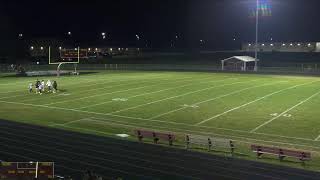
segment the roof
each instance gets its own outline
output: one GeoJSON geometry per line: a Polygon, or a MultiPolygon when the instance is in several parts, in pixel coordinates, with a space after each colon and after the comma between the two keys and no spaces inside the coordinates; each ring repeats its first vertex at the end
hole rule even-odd
{"type": "MultiPolygon", "coordinates": [[[[228,58],[221,61],[225,61],[233,59],[237,59],[241,61],[248,62],[254,62],[255,60],[255,58],[248,56],[235,56],[228,58]]],[[[258,59],[257,61],[259,61],[258,59]]]]}

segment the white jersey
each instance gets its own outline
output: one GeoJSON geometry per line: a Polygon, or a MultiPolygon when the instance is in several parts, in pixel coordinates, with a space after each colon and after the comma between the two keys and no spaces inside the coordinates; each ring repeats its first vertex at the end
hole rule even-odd
{"type": "Polygon", "coordinates": [[[29,84],[29,89],[32,89],[32,83],[29,84]]]}
{"type": "Polygon", "coordinates": [[[48,87],[51,87],[52,85],[51,81],[49,79],[46,84],[48,87]]]}

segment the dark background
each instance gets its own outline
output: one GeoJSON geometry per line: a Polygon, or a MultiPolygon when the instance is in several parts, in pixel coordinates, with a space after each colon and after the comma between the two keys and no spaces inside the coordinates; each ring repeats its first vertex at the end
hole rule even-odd
{"type": "MultiPolygon", "coordinates": [[[[1,52],[10,54],[18,47],[19,33],[23,33],[23,39],[44,38],[55,38],[60,39],[71,38],[78,44],[82,46],[91,45],[112,45],[150,47],[155,48],[170,48],[173,43],[175,47],[190,49],[205,48],[213,50],[224,50],[238,48],[242,42],[254,42],[255,19],[250,16],[250,10],[255,7],[255,0],[127,0],[105,1],[92,0],[88,1],[36,0],[25,1],[11,0],[2,0],[0,4],[0,20],[1,24],[0,33],[1,52]],[[107,32],[106,40],[102,40],[101,32],[107,32]],[[72,31],[72,37],[67,36],[68,31],[72,31]],[[140,35],[140,39],[137,43],[136,34],[140,35]],[[199,43],[200,39],[204,40],[203,44],[199,43]]],[[[272,17],[260,17],[260,41],[270,41],[271,37],[275,41],[320,41],[320,26],[317,19],[320,15],[320,0],[262,0],[271,5],[272,17]]]]}

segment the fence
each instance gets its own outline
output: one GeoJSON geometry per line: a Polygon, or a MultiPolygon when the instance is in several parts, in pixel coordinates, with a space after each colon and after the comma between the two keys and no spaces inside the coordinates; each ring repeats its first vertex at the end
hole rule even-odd
{"type": "MultiPolygon", "coordinates": [[[[221,71],[221,64],[63,64],[60,70],[73,71],[75,68],[80,71],[92,71],[115,70],[134,70],[157,71],[163,70],[166,71],[221,71]]],[[[310,74],[320,74],[320,64],[312,63],[287,63],[283,64],[267,65],[260,66],[258,72],[263,73],[287,73],[310,74]]],[[[50,71],[48,70],[54,71],[57,69],[57,65],[24,65],[25,71],[50,71]]],[[[2,73],[15,72],[10,65],[4,64],[0,64],[0,72],[2,73]]],[[[248,72],[252,72],[252,68],[248,68],[248,72]]]]}

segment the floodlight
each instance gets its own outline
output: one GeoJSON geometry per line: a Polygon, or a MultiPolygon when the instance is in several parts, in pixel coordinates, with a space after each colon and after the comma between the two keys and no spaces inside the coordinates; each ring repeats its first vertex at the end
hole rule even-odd
{"type": "Polygon", "coordinates": [[[311,46],[310,42],[308,45],[309,46],[311,46]]]}
{"type": "Polygon", "coordinates": [[[91,51],[91,48],[88,48],[88,51],[91,51]]]}
{"type": "Polygon", "coordinates": [[[286,44],[282,44],[282,46],[286,46],[286,44]]]}
{"type": "Polygon", "coordinates": [[[60,45],[59,50],[62,50],[62,47],[60,45]]]}
{"type": "Polygon", "coordinates": [[[247,45],[251,46],[251,44],[249,44],[247,45]]]}
{"type": "Polygon", "coordinates": [[[69,30],[68,35],[71,35],[71,32],[69,30]]]}
{"type": "Polygon", "coordinates": [[[107,34],[104,32],[102,32],[101,35],[104,36],[107,34]]]}
{"type": "Polygon", "coordinates": [[[262,46],[265,46],[265,44],[262,44],[262,46]]]}
{"type": "Polygon", "coordinates": [[[291,46],[293,46],[292,42],[290,45],[291,46]]]}
{"type": "Polygon", "coordinates": [[[44,49],[41,45],[40,49],[43,50],[44,49]]]}
{"type": "Polygon", "coordinates": [[[301,46],[301,44],[299,43],[296,45],[301,46]]]}
{"type": "Polygon", "coordinates": [[[270,46],[274,46],[274,44],[270,44],[270,46]]]}
{"type": "Polygon", "coordinates": [[[31,46],[30,49],[33,50],[34,48],[35,47],[31,46]]]}

